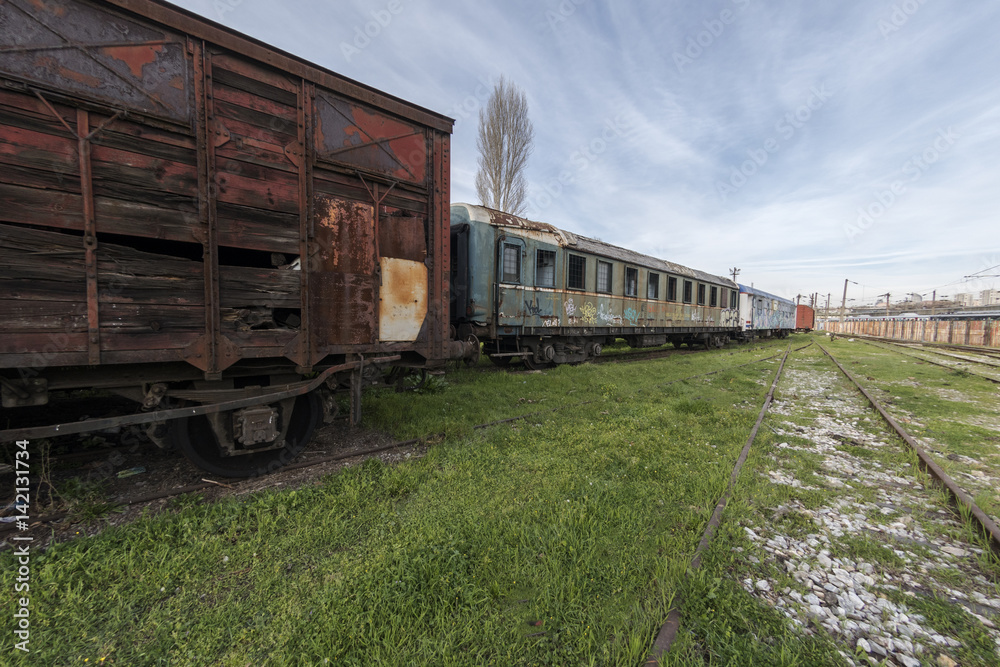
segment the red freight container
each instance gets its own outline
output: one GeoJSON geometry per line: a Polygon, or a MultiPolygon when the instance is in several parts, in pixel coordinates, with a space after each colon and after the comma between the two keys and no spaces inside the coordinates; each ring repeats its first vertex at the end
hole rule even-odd
{"type": "Polygon", "coordinates": [[[814,329],[815,319],[815,314],[814,309],[808,306],[798,305],[796,309],[796,331],[810,331],[814,329]]]}
{"type": "MultiPolygon", "coordinates": [[[[462,351],[450,339],[448,325],[450,118],[409,104],[157,0],[1,0],[0,63],[0,265],[0,367],[4,408],[43,410],[52,392],[87,387],[103,388],[136,400],[145,412],[114,423],[148,423],[154,441],[172,440],[199,465],[222,474],[255,474],[285,462],[300,449],[323,412],[319,392],[352,387],[356,409],[362,383],[377,365],[433,366],[462,351]]],[[[3,439],[50,436],[55,430],[20,428],[0,432],[3,439]]],[[[106,421],[62,426],[59,434],[104,428],[106,421]]]]}

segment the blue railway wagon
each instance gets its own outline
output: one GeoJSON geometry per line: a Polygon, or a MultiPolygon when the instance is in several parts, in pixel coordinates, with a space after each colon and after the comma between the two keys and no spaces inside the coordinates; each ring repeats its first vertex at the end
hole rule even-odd
{"type": "Polygon", "coordinates": [[[738,285],[730,280],[571,233],[548,224],[531,221],[479,206],[453,203],[451,210],[451,320],[458,337],[477,336],[494,362],[502,366],[517,356],[529,367],[584,361],[600,354],[601,346],[622,337],[633,347],[657,346],[669,342],[721,346],[739,332],[738,285]]]}
{"type": "Polygon", "coordinates": [[[796,304],[791,300],[776,296],[750,286],[739,284],[739,314],[742,325],[742,339],[751,339],[759,337],[787,337],[796,327],[796,304]]]}

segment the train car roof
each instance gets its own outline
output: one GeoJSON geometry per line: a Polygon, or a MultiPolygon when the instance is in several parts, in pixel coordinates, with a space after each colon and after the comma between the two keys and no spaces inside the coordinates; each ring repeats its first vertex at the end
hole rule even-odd
{"type": "Polygon", "coordinates": [[[706,282],[710,282],[734,289],[738,287],[736,283],[724,277],[714,275],[594,239],[575,234],[546,223],[533,221],[482,206],[455,202],[452,207],[463,207],[467,210],[469,219],[496,227],[504,227],[516,229],[523,233],[542,234],[551,237],[545,241],[559,246],[642,266],[646,268],[656,268],[666,273],[678,275],[706,282]]]}
{"type": "Polygon", "coordinates": [[[769,293],[759,289],[749,286],[743,284],[739,284],[740,293],[749,293],[757,296],[761,296],[777,300],[788,304],[795,305],[794,301],[775,295],[769,293]]]}
{"type": "MultiPolygon", "coordinates": [[[[195,37],[279,69],[282,73],[304,78],[337,93],[431,128],[451,134],[454,126],[454,119],[357,81],[283,50],[164,0],[105,0],[111,5],[195,37]]],[[[239,3],[229,2],[234,7],[239,3]]]]}

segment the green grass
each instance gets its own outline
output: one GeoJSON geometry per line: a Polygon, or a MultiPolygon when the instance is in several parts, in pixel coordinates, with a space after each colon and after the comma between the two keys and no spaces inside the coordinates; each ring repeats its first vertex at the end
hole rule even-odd
{"type": "Polygon", "coordinates": [[[975,498],[982,509],[996,520],[1000,519],[1000,496],[995,491],[995,484],[985,481],[979,485],[961,476],[962,472],[976,471],[995,477],[1000,476],[1000,398],[997,385],[967,373],[925,363],[918,358],[876,345],[839,339],[824,344],[858,380],[877,396],[887,410],[912,435],[922,441],[937,463],[975,498]],[[959,456],[969,457],[979,462],[976,466],[954,459],[959,456]]]}
{"type": "MultiPolygon", "coordinates": [[[[676,379],[773,354],[773,352],[698,355],[682,366],[669,360],[638,365],[561,367],[541,374],[455,372],[432,393],[366,394],[367,419],[402,438],[444,430],[446,438],[423,458],[387,468],[375,459],[296,491],[270,492],[204,505],[197,496],[175,500],[171,512],[38,552],[32,558],[33,652],[24,664],[52,664],[201,665],[426,664],[641,664],[676,595],[688,585],[684,574],[704,525],[721,495],[777,364],[764,363],[689,382],[676,379]],[[473,432],[475,423],[541,411],[527,420],[473,432]]],[[[779,620],[745,593],[735,609],[763,614],[769,628],[779,620]]],[[[12,591],[13,558],[0,554],[3,590],[12,591]]]]}
{"type": "MultiPolygon", "coordinates": [[[[540,373],[479,371],[489,364],[451,372],[420,392],[364,394],[365,421],[402,439],[442,432],[446,435],[421,458],[388,467],[374,459],[295,491],[270,491],[206,505],[198,494],[171,501],[168,512],[31,554],[32,655],[18,656],[7,638],[0,650],[25,664],[213,665],[591,665],[641,665],[670,608],[682,603],[682,630],[664,665],[841,665],[840,646],[822,634],[807,637],[739,584],[747,576],[785,581],[784,572],[748,539],[742,527],[770,524],[784,535],[801,537],[817,531],[807,513],[776,509],[798,503],[807,510],[824,506],[831,492],[776,485],[759,473],[776,464],[819,488],[820,456],[776,449],[778,443],[805,444],[803,439],[773,431],[787,421],[806,427],[812,421],[804,413],[767,419],[700,571],[689,575],[688,565],[777,368],[775,360],[696,379],[683,378],[766,357],[786,347],[772,342],[767,349],[713,352],[638,364],[561,367],[540,373]],[[474,431],[473,425],[526,414],[522,421],[474,431]]],[[[859,353],[859,345],[838,341],[853,373],[878,377],[901,410],[924,399],[890,384],[918,372],[921,382],[939,381],[985,402],[990,393],[927,364],[912,369],[859,353]]],[[[927,601],[906,601],[945,631],[955,626],[970,647],[961,664],[979,664],[992,653],[981,634],[927,601]]],[[[899,569],[904,561],[874,538],[847,537],[836,546],[852,558],[899,569]]],[[[902,447],[868,448],[844,442],[838,448],[865,461],[895,465],[914,461],[902,447]]],[[[12,603],[16,561],[10,552],[0,554],[0,584],[12,603]]],[[[829,369],[822,354],[816,348],[796,355],[793,368],[829,369]]],[[[941,404],[929,429],[947,431],[949,415],[941,404]]],[[[853,495],[869,501],[874,492],[855,485],[853,495]]],[[[956,439],[943,442],[952,454],[964,446],[956,439]]]]}
{"type": "MultiPolygon", "coordinates": [[[[912,614],[924,615],[926,624],[940,632],[956,638],[962,643],[961,647],[948,649],[960,665],[972,667],[994,667],[995,663],[995,644],[980,623],[969,623],[969,616],[962,606],[947,599],[931,596],[910,596],[897,591],[888,591],[887,598],[897,604],[906,605],[912,614]]],[[[943,649],[933,649],[933,653],[941,653],[943,649]]]]}

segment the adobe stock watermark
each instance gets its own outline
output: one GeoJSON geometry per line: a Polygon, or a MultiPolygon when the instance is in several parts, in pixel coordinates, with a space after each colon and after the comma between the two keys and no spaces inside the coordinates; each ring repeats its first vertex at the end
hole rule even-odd
{"type": "Polygon", "coordinates": [[[854,224],[845,224],[844,231],[849,241],[853,243],[856,238],[862,235],[890,210],[908,191],[907,185],[919,181],[930,168],[941,159],[944,154],[950,151],[961,136],[951,128],[939,130],[937,136],[928,147],[918,154],[911,157],[902,164],[900,170],[901,174],[908,178],[894,180],[887,189],[875,192],[870,203],[857,209],[858,216],[854,224]]]}
{"type": "Polygon", "coordinates": [[[456,119],[455,128],[464,120],[467,120],[479,111],[487,102],[493,90],[494,84],[481,76],[477,80],[478,84],[472,93],[464,98],[460,103],[455,105],[445,114],[456,119]]]}
{"type": "Polygon", "coordinates": [[[558,4],[555,9],[550,9],[545,12],[545,21],[550,32],[555,32],[560,25],[566,23],[576,12],[579,7],[590,0],[561,0],[558,4]]]}
{"type": "Polygon", "coordinates": [[[806,102],[795,110],[786,113],[775,123],[774,128],[778,135],[785,143],[783,144],[774,136],[766,138],[760,147],[746,149],[748,159],[736,167],[732,168],[727,182],[716,181],[716,188],[722,203],[725,203],[730,195],[734,194],[748,183],[768,162],[770,158],[790,142],[796,135],[833,96],[824,83],[811,88],[806,102]]]}
{"type": "Polygon", "coordinates": [[[743,12],[751,5],[751,0],[730,0],[732,4],[736,6],[736,10],[724,9],[716,17],[704,20],[702,24],[704,29],[689,37],[683,51],[674,51],[673,58],[678,71],[683,76],[685,67],[691,65],[699,58],[723,35],[727,27],[736,22],[739,13],[743,12]]]}
{"type": "Polygon", "coordinates": [[[887,17],[882,17],[878,20],[877,25],[884,39],[888,39],[890,35],[902,29],[909,21],[926,4],[927,0],[905,0],[904,2],[895,4],[887,17]]]}
{"type": "Polygon", "coordinates": [[[227,14],[233,11],[242,4],[244,0],[215,0],[213,3],[213,8],[216,13],[218,22],[221,22],[227,14]]]}
{"type": "Polygon", "coordinates": [[[347,62],[350,63],[355,56],[359,55],[390,26],[396,16],[403,12],[403,0],[389,0],[384,9],[370,11],[372,20],[360,25],[353,26],[353,38],[350,42],[342,41],[339,46],[347,62]]]}
{"type": "Polygon", "coordinates": [[[606,119],[600,132],[570,155],[566,165],[555,178],[548,179],[542,185],[542,192],[528,200],[528,210],[544,211],[561,197],[566,188],[574,183],[578,175],[584,172],[604,154],[613,143],[623,138],[632,124],[625,112],[611,119],[606,119]]]}

